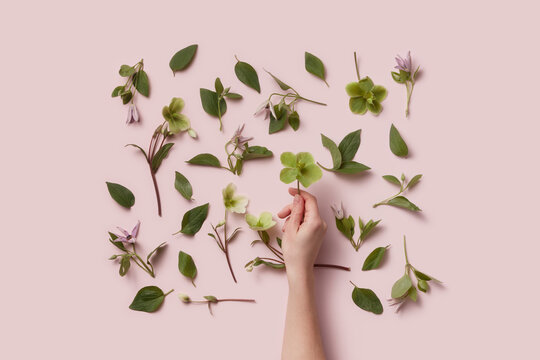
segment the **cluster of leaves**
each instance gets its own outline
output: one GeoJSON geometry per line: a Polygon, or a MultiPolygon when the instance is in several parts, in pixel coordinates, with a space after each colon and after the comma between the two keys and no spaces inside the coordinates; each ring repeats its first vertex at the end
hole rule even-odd
{"type": "Polygon", "coordinates": [[[392,287],[391,294],[392,299],[389,301],[392,306],[396,306],[396,312],[399,311],[400,307],[409,299],[415,302],[417,301],[418,292],[417,289],[423,292],[427,292],[429,289],[429,281],[433,281],[438,283],[442,283],[433,277],[422,272],[409,263],[406,245],[406,239],[404,235],[404,244],[405,262],[406,260],[404,275],[395,282],[392,287]],[[415,287],[410,276],[410,271],[412,270],[417,282],[415,287]]]}
{"type": "Polygon", "coordinates": [[[372,221],[371,219],[365,224],[359,216],[358,220],[360,232],[357,241],[354,240],[355,228],[355,222],[354,218],[350,214],[347,218],[343,212],[343,208],[339,211],[335,212],[335,221],[337,229],[348,239],[355,250],[358,251],[361,246],[365,240],[372,232],[381,220],[372,221]]]}
{"type": "Polygon", "coordinates": [[[120,205],[125,208],[130,209],[135,203],[135,197],[132,191],[120,184],[108,182],[106,182],[107,188],[111,197],[120,205]]]}
{"type": "Polygon", "coordinates": [[[214,167],[226,169],[236,175],[241,175],[245,161],[272,157],[273,153],[268,148],[261,146],[250,146],[248,142],[253,138],[247,138],[241,135],[244,127],[242,124],[238,129],[233,136],[225,145],[225,151],[227,155],[227,167],[222,166],[218,158],[212,154],[206,153],[198,154],[186,162],[190,164],[204,166],[214,167]]]}
{"type": "Polygon", "coordinates": [[[389,143],[392,153],[399,157],[406,157],[408,154],[408,147],[396,127],[392,124],[390,129],[389,138],[389,143]]]}
{"type": "Polygon", "coordinates": [[[389,182],[400,187],[400,189],[398,193],[380,202],[373,205],[374,208],[383,205],[388,205],[392,206],[406,209],[417,212],[422,210],[420,208],[403,196],[401,194],[408,190],[412,188],[421,180],[422,176],[421,174],[415,175],[411,180],[407,182],[404,174],[402,174],[400,180],[396,177],[392,175],[384,175],[383,178],[389,182]]]}
{"type": "Polygon", "coordinates": [[[121,97],[123,104],[127,104],[131,102],[133,104],[136,92],[137,92],[146,97],[149,97],[149,82],[147,74],[144,70],[144,64],[142,58],[138,63],[132,66],[126,65],[121,65],[119,72],[120,76],[126,78],[126,82],[122,85],[115,87],[111,95],[113,97],[121,97]]]}
{"type": "Polygon", "coordinates": [[[111,256],[108,260],[119,260],[120,264],[119,272],[120,276],[125,276],[130,268],[132,261],[152,277],[154,278],[155,274],[153,265],[150,260],[158,251],[166,245],[166,242],[164,242],[159,245],[147,255],[146,262],[137,254],[135,244],[133,241],[132,245],[132,249],[128,250],[123,242],[117,241],[118,237],[116,234],[109,232],[110,239],[109,240],[114,246],[122,252],[121,254],[116,254],[111,256]]]}
{"type": "Polygon", "coordinates": [[[288,123],[292,127],[294,131],[298,130],[300,123],[300,117],[296,109],[296,105],[298,101],[302,100],[316,104],[326,106],[326,104],[308,99],[302,96],[293,88],[289,85],[285,83],[271,73],[265,70],[285,93],[272,93],[264,103],[258,109],[255,114],[257,114],[262,111],[266,113],[265,117],[270,116],[269,129],[269,135],[283,130],[288,123]],[[276,105],[272,97],[276,97],[280,98],[279,102],[276,105]]]}
{"type": "Polygon", "coordinates": [[[242,99],[242,96],[239,94],[230,92],[231,87],[224,88],[224,87],[219,77],[217,77],[214,84],[215,91],[203,88],[200,89],[200,96],[203,109],[206,113],[219,119],[220,131],[224,130],[223,129],[222,116],[226,113],[227,109],[227,104],[225,99],[236,100],[242,99]]]}
{"type": "Polygon", "coordinates": [[[383,86],[374,84],[370,77],[367,76],[363,78],[360,77],[356,53],[354,53],[355,64],[358,82],[352,82],[346,85],[346,91],[350,98],[349,103],[350,110],[355,114],[364,115],[368,110],[377,116],[383,109],[381,104],[387,95],[387,91],[383,86]]]}
{"type": "Polygon", "coordinates": [[[209,295],[203,296],[203,300],[192,300],[188,295],[184,294],[179,294],[178,296],[181,301],[186,304],[207,304],[210,314],[213,315],[212,310],[212,306],[221,302],[244,302],[255,303],[255,299],[234,299],[230,298],[220,299],[213,295],[209,295]]]}
{"type": "Polygon", "coordinates": [[[361,130],[359,129],[350,133],[343,138],[339,145],[336,145],[334,141],[322,134],[321,135],[322,145],[330,151],[332,158],[333,164],[332,168],[325,167],[318,163],[320,167],[326,170],[343,174],[356,174],[370,169],[370,167],[352,160],[353,159],[360,145],[361,139],[361,130]]]}
{"type": "Polygon", "coordinates": [[[322,170],[316,164],[312,155],[307,152],[300,152],[295,155],[293,152],[283,152],[280,157],[280,161],[285,168],[282,169],[280,173],[280,180],[286,184],[288,184],[296,180],[298,192],[300,192],[300,184],[306,188],[318,180],[322,177],[322,170]]]}

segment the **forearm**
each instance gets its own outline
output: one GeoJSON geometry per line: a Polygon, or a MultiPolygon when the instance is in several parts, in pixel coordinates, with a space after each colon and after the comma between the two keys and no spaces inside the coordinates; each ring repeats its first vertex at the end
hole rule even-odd
{"type": "Polygon", "coordinates": [[[282,360],[323,360],[325,359],[315,301],[313,271],[311,269],[292,273],[288,271],[289,287],[289,292],[286,317],[282,354],[282,360]]]}

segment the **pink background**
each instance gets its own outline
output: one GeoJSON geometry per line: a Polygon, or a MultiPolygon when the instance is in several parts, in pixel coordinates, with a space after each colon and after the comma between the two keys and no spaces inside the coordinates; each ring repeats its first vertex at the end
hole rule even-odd
{"type": "MultiPolygon", "coordinates": [[[[234,1],[221,2],[33,1],[5,4],[0,19],[2,37],[1,120],[2,186],[2,252],[1,333],[2,353],[10,359],[180,358],[279,359],[287,291],[285,274],[259,269],[246,274],[242,264],[266,251],[261,247],[249,248],[254,233],[246,229],[231,246],[231,257],[240,283],[233,284],[222,255],[206,233],[222,216],[221,189],[231,180],[250,200],[250,212],[277,211],[290,200],[286,186],[278,180],[281,151],[309,151],[324,164],[330,164],[330,153],[320,145],[320,132],[337,141],[350,131],[362,128],[362,144],[355,159],[374,168],[366,177],[344,177],[325,172],[322,180],[309,189],[319,197],[321,213],[330,226],[319,260],[351,265],[352,273],[318,269],[316,294],[328,359],[407,358],[425,359],[486,358],[532,358],[538,334],[538,201],[538,45],[537,4],[532,1],[466,1],[320,2],[308,1],[272,2],[234,1]],[[150,176],[142,157],[125,143],[147,145],[153,128],[162,121],[161,109],[174,96],[185,98],[185,111],[201,138],[197,142],[181,135],[158,174],[165,216],[158,218],[150,176]],[[359,309],[351,302],[351,281],[374,290],[382,300],[389,297],[392,284],[402,273],[404,263],[401,240],[407,234],[411,263],[446,282],[396,314],[384,302],[385,312],[379,317],[359,309]],[[308,97],[328,103],[328,107],[300,104],[301,130],[267,135],[267,122],[252,116],[255,109],[276,86],[263,71],[264,66],[308,97]],[[268,146],[277,155],[273,160],[248,163],[241,178],[217,169],[189,167],[183,162],[199,152],[211,152],[223,159],[222,145],[242,122],[255,144],[268,146]],[[117,225],[130,228],[141,219],[140,250],[145,253],[164,240],[169,244],[157,265],[155,281],[134,266],[125,278],[118,277],[118,265],[106,260],[115,250],[107,241],[107,232],[117,225]],[[116,74],[121,63],[133,64],[143,57],[151,83],[151,98],[137,98],[142,124],[125,127],[126,108],[108,94],[122,79],[116,74]],[[389,94],[380,117],[352,115],[348,108],[344,85],[355,78],[352,51],[359,52],[361,72],[388,88],[389,94]],[[335,228],[329,203],[341,200],[354,217],[382,218],[381,229],[357,254],[335,228]],[[395,191],[380,175],[424,173],[424,179],[409,197],[425,211],[418,216],[399,209],[370,206],[395,191]],[[200,104],[199,87],[211,87],[216,75],[246,98],[230,105],[220,134],[217,121],[204,113],[200,104]],[[413,96],[410,119],[403,117],[405,89],[390,78],[396,52],[404,55],[409,48],[424,71],[413,96]],[[146,314],[127,309],[138,288],[154,284],[166,291],[175,288],[158,313],[146,314]],[[209,219],[195,238],[169,235],[178,230],[185,210],[210,201],[209,219]],[[211,317],[204,306],[185,306],[175,295],[183,291],[194,297],[211,294],[221,297],[254,297],[258,304],[219,303],[211,317]],[[260,95],[240,83],[234,75],[235,54],[257,68],[263,89],[260,95]],[[198,42],[200,51],[190,69],[173,77],[167,63],[176,50],[198,42]],[[108,196],[104,181],[120,182],[134,191],[137,204],[126,212],[108,196]],[[409,160],[395,157],[388,149],[388,129],[394,122],[412,150],[409,160]],[[326,64],[330,88],[304,70],[303,52],[307,50],[319,56],[326,64]],[[198,265],[197,289],[177,271],[177,253],[181,249],[193,255],[198,265]],[[360,271],[363,260],[374,247],[392,244],[382,269],[367,273],[360,271]],[[194,185],[195,203],[186,202],[173,187],[175,169],[185,174],[194,185]]],[[[231,223],[243,224],[241,218],[232,215],[231,223]]]]}

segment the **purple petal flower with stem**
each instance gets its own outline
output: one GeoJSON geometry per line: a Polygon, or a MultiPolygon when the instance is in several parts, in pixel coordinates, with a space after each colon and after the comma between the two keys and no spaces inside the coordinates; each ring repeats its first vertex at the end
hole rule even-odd
{"type": "Polygon", "coordinates": [[[139,117],[138,111],[134,103],[131,103],[128,108],[127,120],[126,121],[127,124],[131,124],[135,122],[139,122],[140,118],[139,117]]]}
{"type": "Polygon", "coordinates": [[[415,83],[416,78],[420,67],[418,66],[413,74],[413,67],[411,55],[410,51],[408,51],[407,56],[403,59],[399,54],[395,59],[397,64],[398,65],[394,67],[401,72],[392,72],[392,76],[395,81],[399,83],[405,84],[407,89],[407,98],[405,114],[407,118],[409,114],[409,109],[410,101],[413,90],[415,83]]]}
{"type": "Polygon", "coordinates": [[[399,54],[395,59],[397,63],[397,66],[395,66],[396,69],[405,71],[411,73],[412,71],[412,63],[410,51],[409,50],[407,56],[403,59],[399,54]]]}
{"type": "Polygon", "coordinates": [[[140,225],[140,221],[138,221],[130,234],[127,230],[126,230],[120,227],[118,227],[119,231],[124,235],[120,235],[114,234],[118,237],[113,241],[118,242],[129,243],[134,244],[138,235],[140,225]]]}
{"type": "Polygon", "coordinates": [[[253,140],[253,137],[248,137],[242,136],[242,133],[244,129],[245,125],[246,124],[242,124],[242,125],[238,127],[230,141],[230,143],[231,143],[236,145],[238,150],[242,152],[245,150],[245,146],[247,142],[253,140]]]}

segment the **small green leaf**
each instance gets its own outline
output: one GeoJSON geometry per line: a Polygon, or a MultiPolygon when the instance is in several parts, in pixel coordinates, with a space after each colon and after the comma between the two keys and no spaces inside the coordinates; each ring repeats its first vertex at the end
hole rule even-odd
{"type": "Polygon", "coordinates": [[[192,61],[195,55],[198,48],[198,44],[194,44],[182,49],[173,55],[170,61],[169,65],[174,75],[174,72],[184,70],[192,61]]]}
{"type": "Polygon", "coordinates": [[[182,222],[180,233],[187,235],[195,235],[199,231],[207,217],[208,213],[209,203],[196,207],[186,212],[183,217],[182,222]]]}
{"type": "Polygon", "coordinates": [[[234,70],[237,77],[242,83],[260,93],[261,92],[259,80],[256,70],[249,64],[245,62],[238,61],[235,66],[234,70]]]}
{"type": "Polygon", "coordinates": [[[149,95],[149,82],[148,77],[145,71],[141,69],[134,76],[133,83],[134,81],[135,87],[140,94],[146,97],[150,96],[149,95]]]}
{"type": "Polygon", "coordinates": [[[333,171],[340,173],[347,174],[354,174],[369,170],[371,169],[371,168],[363,164],[353,161],[347,161],[342,163],[340,168],[333,171]]]}
{"type": "Polygon", "coordinates": [[[314,55],[308,52],[305,52],[305,69],[310,73],[318,77],[324,81],[327,86],[329,86],[325,79],[325,70],[324,65],[320,59],[314,55]]]}
{"type": "Polygon", "coordinates": [[[367,271],[372,270],[378,268],[385,254],[386,250],[388,246],[384,247],[379,247],[373,250],[367,257],[364,262],[362,269],[363,271],[367,271]]]}
{"type": "Polygon", "coordinates": [[[421,179],[422,178],[422,174],[417,174],[419,175],[415,175],[409,182],[406,187],[406,189],[410,189],[416,185],[421,179]]]}
{"type": "Polygon", "coordinates": [[[228,93],[223,96],[227,98],[227,99],[236,100],[238,100],[243,99],[242,95],[241,95],[237,93],[228,93]]]}
{"type": "Polygon", "coordinates": [[[147,255],[147,259],[146,259],[147,264],[151,265],[150,258],[160,250],[168,243],[166,242],[164,242],[160,244],[147,255]]]}
{"type": "Polygon", "coordinates": [[[380,222],[382,220],[378,220],[374,222],[373,220],[369,220],[367,224],[364,225],[366,226],[362,226],[362,231],[360,237],[361,241],[364,241],[367,237],[372,231],[380,222]]]}
{"type": "Polygon", "coordinates": [[[429,285],[427,281],[425,280],[418,280],[418,284],[417,282],[418,288],[419,290],[425,293],[426,292],[429,290],[429,285]]]}
{"type": "Polygon", "coordinates": [[[333,163],[333,167],[332,170],[335,170],[341,167],[342,159],[341,153],[337,146],[332,140],[325,136],[326,135],[321,134],[321,137],[322,145],[330,151],[332,158],[333,163]]]}
{"type": "Polygon", "coordinates": [[[402,157],[406,157],[408,154],[408,148],[405,142],[398,131],[396,127],[392,124],[391,126],[389,138],[390,148],[392,152],[393,153],[397,156],[402,157]]]}
{"type": "Polygon", "coordinates": [[[265,70],[274,80],[279,86],[281,89],[285,91],[291,89],[291,87],[290,86],[286,84],[271,73],[270,72],[265,70]]]}
{"type": "Polygon", "coordinates": [[[403,81],[399,73],[395,72],[391,72],[392,77],[396,82],[401,84],[405,83],[404,79],[403,81]]]}
{"type": "Polygon", "coordinates": [[[194,286],[195,286],[194,280],[197,274],[197,269],[192,257],[188,254],[182,251],[179,252],[178,261],[178,268],[180,272],[180,273],[189,278],[190,278],[194,286]]]}
{"type": "Polygon", "coordinates": [[[203,297],[211,303],[218,303],[218,299],[215,296],[210,295],[204,296],[203,297]]]}
{"type": "Polygon", "coordinates": [[[279,247],[281,248],[282,246],[282,239],[278,237],[276,237],[276,241],[279,247]]]}
{"type": "Polygon", "coordinates": [[[402,196],[398,196],[396,197],[391,199],[386,203],[389,205],[406,209],[413,211],[421,211],[421,209],[406,198],[402,196]]]}
{"type": "Polygon", "coordinates": [[[409,290],[412,286],[412,282],[409,276],[410,275],[404,274],[400,279],[395,282],[392,288],[391,293],[391,297],[395,299],[400,298],[406,294],[407,294],[409,290]]]}
{"type": "Polygon", "coordinates": [[[119,72],[120,76],[124,77],[128,77],[134,74],[135,73],[135,69],[131,66],[127,65],[121,65],[119,72]]]}
{"type": "Polygon", "coordinates": [[[123,85],[115,87],[113,91],[112,92],[111,97],[118,97],[124,90],[124,86],[123,85]]]}
{"type": "Polygon", "coordinates": [[[287,111],[286,110],[280,111],[278,105],[275,105],[274,107],[277,118],[274,117],[273,114],[270,114],[269,130],[269,134],[272,134],[277,132],[283,130],[285,126],[287,123],[288,115],[289,115],[287,111]]]}
{"type": "Polygon", "coordinates": [[[242,154],[242,158],[245,162],[246,161],[254,159],[265,158],[273,156],[273,152],[266,148],[267,147],[257,146],[248,146],[242,154]]]}
{"type": "Polygon", "coordinates": [[[151,313],[156,311],[160,307],[164,300],[165,296],[167,296],[172,290],[169,293],[165,294],[163,292],[159,287],[153,286],[148,286],[140,289],[137,293],[134,299],[129,308],[136,311],[141,311],[151,313]]]}
{"type": "Polygon", "coordinates": [[[124,207],[129,209],[133,206],[135,202],[135,198],[132,192],[127,188],[119,184],[114,183],[106,182],[107,187],[110,194],[113,199],[120,205],[124,207]]]}
{"type": "Polygon", "coordinates": [[[120,262],[119,275],[123,277],[124,276],[126,275],[130,267],[131,263],[131,257],[127,254],[122,256],[120,262]]]}
{"type": "Polygon", "coordinates": [[[433,279],[428,275],[421,272],[417,270],[414,270],[414,273],[417,279],[420,280],[429,281],[433,279]]]}
{"type": "Polygon", "coordinates": [[[144,149],[141,147],[135,144],[128,144],[124,146],[128,147],[126,146],[131,146],[136,148],[140,150],[143,154],[145,157],[146,159],[147,157],[147,155],[144,149]]]}
{"type": "Polygon", "coordinates": [[[212,116],[217,117],[224,115],[227,109],[226,101],[222,98],[219,103],[219,110],[218,107],[218,96],[216,92],[207,89],[201,88],[200,91],[200,96],[202,105],[205,112],[212,116]]]}
{"type": "Polygon", "coordinates": [[[215,90],[218,95],[221,95],[223,92],[224,88],[222,83],[219,77],[217,77],[215,81],[215,90]]]}
{"type": "Polygon", "coordinates": [[[292,127],[294,131],[297,131],[300,125],[300,121],[299,114],[296,112],[298,111],[295,111],[290,114],[289,113],[288,122],[291,127],[292,127]]]}
{"type": "Polygon", "coordinates": [[[347,239],[352,240],[354,233],[354,229],[355,225],[354,220],[351,215],[347,218],[345,217],[341,219],[335,218],[336,227],[347,239]]]}
{"type": "Polygon", "coordinates": [[[154,156],[152,160],[152,168],[154,172],[157,172],[162,162],[167,156],[174,143],[167,143],[160,148],[154,156]]]}
{"type": "Polygon", "coordinates": [[[352,292],[352,299],[355,304],[360,308],[366,311],[371,312],[375,314],[383,314],[383,309],[382,304],[377,296],[372,290],[364,288],[359,288],[355,286],[352,292]]]}
{"type": "Polygon", "coordinates": [[[415,302],[417,301],[417,296],[418,294],[417,290],[413,285],[408,292],[408,297],[415,302]]]}
{"type": "Polygon", "coordinates": [[[110,232],[109,233],[110,239],[109,240],[112,244],[122,251],[127,252],[127,250],[122,242],[118,241],[113,241],[115,240],[119,237],[118,236],[110,232]]]}
{"type": "Polygon", "coordinates": [[[360,145],[361,139],[360,137],[361,133],[361,129],[352,132],[346,135],[340,143],[338,147],[342,157],[342,161],[352,161],[360,145]]]}
{"type": "Polygon", "coordinates": [[[184,198],[188,200],[192,200],[192,186],[189,181],[184,175],[177,171],[175,173],[175,181],[174,185],[177,190],[184,198]]]}
{"type": "Polygon", "coordinates": [[[133,93],[130,91],[128,91],[120,94],[122,101],[124,105],[130,102],[133,96],[133,93]]]}
{"type": "Polygon", "coordinates": [[[220,168],[221,167],[219,159],[213,155],[208,153],[203,153],[197,155],[191,159],[185,162],[195,165],[207,166],[220,168]]]}
{"type": "Polygon", "coordinates": [[[398,186],[401,186],[401,183],[395,176],[391,175],[385,175],[381,177],[389,182],[394,184],[398,186]]]}

